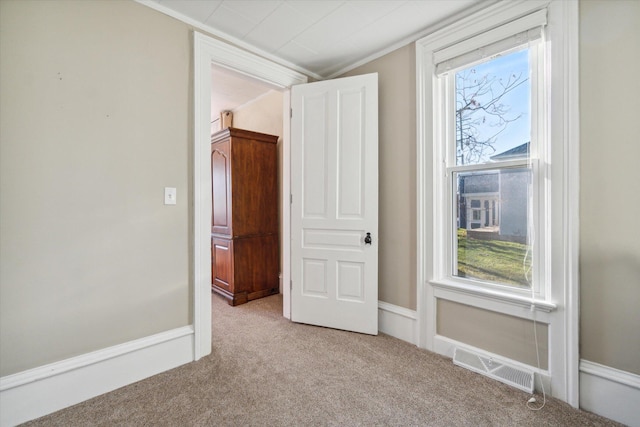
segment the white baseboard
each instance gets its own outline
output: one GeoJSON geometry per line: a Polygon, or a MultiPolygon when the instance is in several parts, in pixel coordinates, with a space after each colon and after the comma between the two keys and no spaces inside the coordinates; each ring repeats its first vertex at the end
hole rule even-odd
{"type": "Polygon", "coordinates": [[[187,326],[111,347],[0,378],[0,427],[13,426],[45,415],[184,364],[194,360],[194,327],[187,326]]]}
{"type": "Polygon", "coordinates": [[[384,302],[379,300],[378,305],[378,325],[379,331],[386,334],[410,343],[417,345],[417,315],[416,311],[384,302]]]}
{"type": "Polygon", "coordinates": [[[534,388],[537,392],[541,392],[544,385],[544,390],[547,395],[552,395],[551,384],[551,378],[548,373],[549,372],[538,368],[509,358],[498,354],[492,353],[464,343],[446,337],[441,335],[434,336],[434,352],[447,357],[453,358],[456,347],[469,351],[474,352],[499,361],[505,362],[509,364],[524,369],[534,371],[534,388]]]}
{"type": "Polygon", "coordinates": [[[595,413],[632,427],[640,427],[640,375],[623,371],[585,360],[580,360],[580,408],[595,413]]]}

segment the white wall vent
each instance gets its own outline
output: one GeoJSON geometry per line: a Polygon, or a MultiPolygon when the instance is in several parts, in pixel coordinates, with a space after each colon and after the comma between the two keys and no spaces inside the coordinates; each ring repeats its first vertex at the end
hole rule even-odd
{"type": "Polygon", "coordinates": [[[534,388],[534,372],[507,363],[507,362],[475,353],[466,349],[456,348],[454,351],[453,363],[457,365],[468,369],[517,388],[527,392],[532,393],[534,388]]]}

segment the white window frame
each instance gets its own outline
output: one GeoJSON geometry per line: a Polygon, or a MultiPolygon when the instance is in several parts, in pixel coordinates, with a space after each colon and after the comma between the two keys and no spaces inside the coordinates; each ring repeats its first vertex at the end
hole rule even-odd
{"type": "Polygon", "coordinates": [[[432,284],[447,288],[472,289],[477,293],[488,291],[501,295],[503,299],[515,298],[514,302],[523,302],[523,298],[533,302],[541,309],[548,311],[555,308],[546,297],[545,286],[549,281],[542,272],[546,272],[544,252],[548,239],[542,231],[546,230],[545,193],[544,181],[539,181],[539,176],[544,176],[545,168],[538,165],[548,165],[545,132],[546,125],[545,114],[545,93],[544,44],[542,28],[546,25],[546,9],[540,9],[497,26],[454,44],[434,51],[433,102],[434,116],[438,117],[439,122],[434,124],[433,143],[434,147],[433,184],[437,189],[442,189],[443,203],[434,206],[434,241],[439,244],[434,253],[434,273],[430,280],[432,284]],[[533,283],[527,289],[495,282],[459,277],[453,271],[457,261],[455,238],[454,206],[455,188],[454,177],[456,173],[501,170],[524,167],[532,170],[532,194],[529,200],[532,206],[529,234],[534,244],[531,250],[533,283]],[[456,72],[487,60],[496,54],[513,53],[529,43],[514,35],[529,31],[533,28],[540,28],[535,33],[542,38],[529,44],[531,80],[531,125],[530,160],[506,160],[490,163],[457,165],[457,153],[455,143],[455,106],[456,102],[455,79],[456,72]],[[478,57],[478,51],[490,50],[488,57],[478,57]],[[456,68],[443,67],[453,62],[456,68]],[[445,71],[437,72],[445,68],[452,68],[445,71]],[[486,50],[486,45],[494,47],[486,50]]]}
{"type": "Polygon", "coordinates": [[[552,395],[578,407],[578,186],[579,182],[578,39],[578,3],[573,0],[522,0],[497,3],[416,41],[417,134],[417,258],[418,346],[451,356],[451,346],[442,346],[437,332],[437,299],[445,299],[522,318],[541,321],[549,325],[549,369],[536,371],[550,381],[552,395]],[[493,30],[540,11],[547,14],[544,45],[545,65],[544,93],[547,105],[544,111],[546,125],[532,122],[532,129],[541,127],[548,142],[548,152],[534,153],[545,159],[540,171],[541,216],[545,222],[537,225],[543,241],[536,265],[545,267],[536,274],[544,276],[544,289],[538,291],[535,297],[472,284],[442,280],[447,274],[441,254],[447,246],[446,237],[451,233],[442,233],[443,219],[447,213],[441,206],[449,197],[440,181],[444,166],[443,146],[435,141],[448,129],[443,129],[444,120],[436,73],[437,55],[444,50],[453,51],[463,46],[460,42],[474,38],[490,37],[493,30]]]}

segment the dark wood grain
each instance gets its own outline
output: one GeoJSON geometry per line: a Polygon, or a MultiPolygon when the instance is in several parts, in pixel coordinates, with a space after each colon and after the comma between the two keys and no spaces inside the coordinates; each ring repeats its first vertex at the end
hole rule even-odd
{"type": "Polygon", "coordinates": [[[211,232],[217,234],[231,236],[232,224],[231,174],[230,153],[230,143],[228,139],[211,145],[212,192],[212,225],[211,232]]]}
{"type": "Polygon", "coordinates": [[[277,136],[269,135],[233,128],[228,128],[213,135],[211,139],[212,197],[212,289],[224,296],[231,305],[238,305],[253,299],[277,293],[279,287],[278,206],[277,155],[277,136]]]}
{"type": "Polygon", "coordinates": [[[234,259],[233,254],[233,241],[229,239],[216,238],[212,237],[212,284],[227,291],[231,291],[230,289],[234,282],[233,269],[234,271],[233,264],[234,259]]]}

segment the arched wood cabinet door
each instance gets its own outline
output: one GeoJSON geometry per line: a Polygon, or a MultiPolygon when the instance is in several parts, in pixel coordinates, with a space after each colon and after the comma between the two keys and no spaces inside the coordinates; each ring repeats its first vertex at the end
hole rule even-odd
{"type": "Polygon", "coordinates": [[[231,186],[230,141],[226,138],[214,142],[212,137],[211,151],[212,187],[212,220],[211,233],[216,234],[230,236],[232,235],[231,186]]]}

